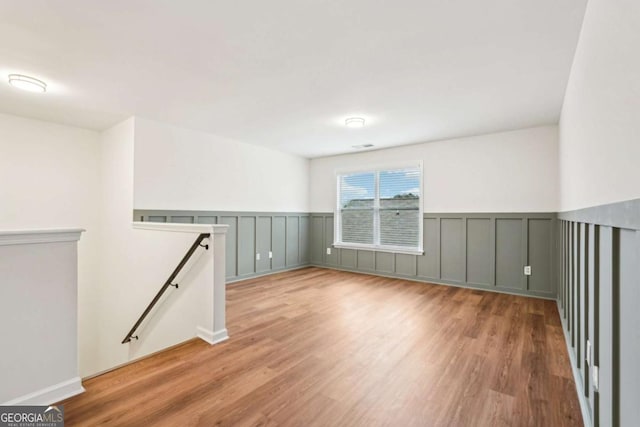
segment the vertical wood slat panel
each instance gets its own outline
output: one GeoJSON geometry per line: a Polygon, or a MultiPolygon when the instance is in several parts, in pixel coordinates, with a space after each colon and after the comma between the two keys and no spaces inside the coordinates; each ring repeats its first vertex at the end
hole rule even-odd
{"type": "Polygon", "coordinates": [[[638,307],[640,300],[640,232],[635,230],[619,228],[615,232],[614,259],[614,303],[614,309],[614,329],[614,347],[617,351],[617,364],[614,364],[614,379],[617,383],[618,393],[616,402],[618,402],[618,419],[621,426],[637,425],[640,419],[640,365],[638,361],[640,353],[640,314],[638,307]]]}
{"type": "Polygon", "coordinates": [[[579,364],[582,374],[582,393],[588,397],[589,378],[588,377],[588,368],[586,365],[586,352],[588,336],[588,281],[587,275],[588,265],[587,259],[588,251],[588,243],[587,224],[580,223],[579,228],[580,246],[579,250],[580,278],[579,286],[580,300],[580,317],[578,322],[580,326],[579,351],[580,356],[579,364]]]}
{"type": "Polygon", "coordinates": [[[614,406],[613,402],[614,396],[613,371],[614,356],[613,343],[614,328],[613,315],[614,294],[613,287],[613,229],[609,227],[599,226],[599,249],[598,253],[600,293],[599,305],[600,315],[598,351],[599,381],[599,403],[600,413],[599,422],[604,426],[614,425],[614,406]]]}

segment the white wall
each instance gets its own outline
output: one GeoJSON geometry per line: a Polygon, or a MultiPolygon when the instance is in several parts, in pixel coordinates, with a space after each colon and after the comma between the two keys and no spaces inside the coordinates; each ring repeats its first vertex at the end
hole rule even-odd
{"type": "Polygon", "coordinates": [[[309,161],[303,158],[287,154],[262,147],[224,139],[210,134],[188,130],[136,117],[135,134],[135,209],[169,209],[192,210],[308,212],[308,179],[309,161]]]}
{"type": "Polygon", "coordinates": [[[196,336],[197,327],[201,326],[213,333],[213,251],[198,250],[181,275],[175,281],[181,285],[179,289],[170,289],[139,330],[140,340],[125,344],[120,344],[132,326],[192,244],[199,232],[167,232],[133,229],[132,224],[134,161],[134,138],[137,119],[131,118],[105,131],[101,136],[100,153],[102,176],[100,192],[102,196],[101,223],[101,263],[97,274],[99,278],[99,304],[94,307],[98,312],[99,321],[95,331],[98,346],[89,361],[81,367],[84,376],[107,370],[196,336]]]}
{"type": "Polygon", "coordinates": [[[423,168],[424,212],[555,212],[557,208],[557,186],[558,174],[557,151],[557,126],[548,126],[495,134],[427,143],[367,152],[316,159],[311,160],[310,186],[311,212],[333,212],[335,205],[335,171],[381,165],[388,163],[423,161],[423,168]]]}
{"type": "Polygon", "coordinates": [[[567,90],[560,123],[560,210],[564,211],[608,203],[639,198],[640,194],[640,53],[640,3],[636,0],[589,0],[567,90]]]}
{"type": "Polygon", "coordinates": [[[99,136],[97,132],[13,116],[0,114],[0,229],[69,228],[82,228],[87,229],[79,243],[78,299],[79,303],[79,338],[81,365],[87,364],[96,346],[96,336],[92,333],[97,321],[94,308],[96,303],[96,270],[99,259],[99,226],[100,186],[99,136]]]}

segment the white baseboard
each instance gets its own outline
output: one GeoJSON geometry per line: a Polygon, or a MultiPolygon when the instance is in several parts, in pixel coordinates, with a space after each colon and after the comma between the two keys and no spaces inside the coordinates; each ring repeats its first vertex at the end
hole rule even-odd
{"type": "Polygon", "coordinates": [[[227,329],[225,329],[214,332],[202,327],[198,326],[197,329],[197,336],[206,342],[212,345],[225,341],[229,338],[227,329]]]}
{"type": "Polygon", "coordinates": [[[3,405],[49,405],[66,399],[73,396],[83,393],[85,390],[82,386],[81,379],[79,376],[71,379],[19,397],[10,401],[3,403],[3,405]]]}

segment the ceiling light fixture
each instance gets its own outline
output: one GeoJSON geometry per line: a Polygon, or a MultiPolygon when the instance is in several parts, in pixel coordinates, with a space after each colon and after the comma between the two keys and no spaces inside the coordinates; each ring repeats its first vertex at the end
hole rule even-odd
{"type": "Polygon", "coordinates": [[[347,127],[354,128],[359,128],[363,127],[365,123],[365,119],[364,118],[356,117],[350,117],[352,118],[348,118],[345,120],[345,124],[347,127]]]}
{"type": "Polygon", "coordinates": [[[43,93],[46,92],[47,84],[44,82],[35,78],[23,75],[17,74],[10,74],[8,77],[9,84],[15,87],[26,91],[43,93]]]}

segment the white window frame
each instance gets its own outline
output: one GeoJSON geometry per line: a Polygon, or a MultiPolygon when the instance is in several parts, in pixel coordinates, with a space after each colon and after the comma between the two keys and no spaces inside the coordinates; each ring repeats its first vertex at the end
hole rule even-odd
{"type": "Polygon", "coordinates": [[[353,249],[358,250],[369,250],[402,254],[419,255],[423,255],[423,211],[424,201],[423,184],[424,180],[423,161],[377,165],[355,169],[335,170],[336,193],[335,191],[334,232],[334,241],[333,246],[337,248],[353,249]],[[390,171],[394,171],[404,169],[414,168],[417,166],[420,172],[420,180],[419,218],[418,247],[415,249],[402,246],[382,245],[378,243],[371,244],[349,243],[342,243],[341,238],[342,232],[340,194],[340,178],[344,175],[359,173],[375,173],[375,178],[374,219],[374,242],[380,242],[380,227],[379,223],[380,217],[380,205],[379,172],[390,171]]]}

